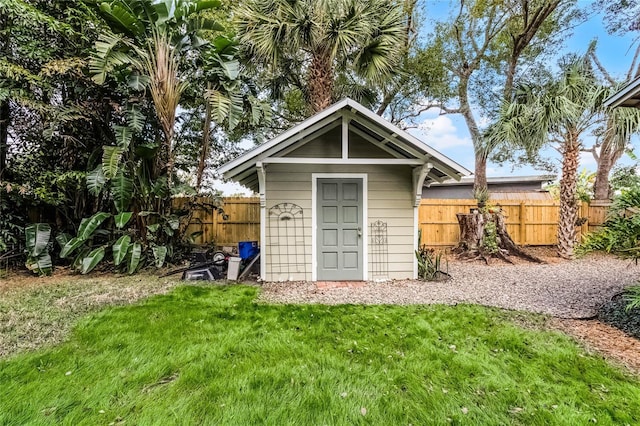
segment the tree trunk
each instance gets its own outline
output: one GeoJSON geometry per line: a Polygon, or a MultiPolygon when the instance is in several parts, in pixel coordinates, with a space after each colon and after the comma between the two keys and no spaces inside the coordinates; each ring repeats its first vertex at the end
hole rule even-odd
{"type": "Polygon", "coordinates": [[[543,263],[540,259],[525,252],[515,244],[507,232],[504,217],[500,212],[495,213],[481,212],[476,213],[466,214],[461,213],[457,214],[457,218],[460,230],[460,240],[458,246],[453,250],[461,255],[483,260],[488,263],[490,258],[496,257],[506,261],[512,263],[508,256],[516,256],[532,262],[543,263]],[[494,231],[487,233],[487,225],[491,223],[494,225],[494,231]]]}
{"type": "Polygon", "coordinates": [[[484,215],[479,213],[473,214],[467,214],[459,213],[456,215],[459,224],[460,232],[460,240],[456,250],[462,252],[476,252],[480,250],[482,246],[482,241],[484,234],[484,229],[486,221],[484,215]]]}
{"type": "Polygon", "coordinates": [[[486,160],[487,156],[484,152],[484,142],[480,131],[470,106],[468,95],[468,85],[471,74],[471,69],[460,76],[460,81],[458,90],[458,94],[460,101],[460,112],[464,118],[473,143],[475,156],[474,185],[474,192],[477,190],[487,189],[486,174],[486,160]]]}
{"type": "MultiPolygon", "coordinates": [[[[609,183],[609,176],[612,169],[615,164],[624,152],[624,146],[617,146],[610,136],[605,136],[599,155],[597,158],[597,170],[594,185],[594,200],[609,200],[611,197],[611,189],[609,183]]],[[[605,131],[605,135],[609,135],[612,134],[613,130],[609,128],[609,120],[605,131]]]]}
{"type": "Polygon", "coordinates": [[[7,160],[8,140],[8,130],[10,123],[10,106],[8,100],[4,100],[0,102],[0,180],[8,179],[6,165],[7,160]]]}
{"type": "MultiPolygon", "coordinates": [[[[205,101],[206,105],[205,110],[205,118],[203,126],[203,132],[202,143],[199,162],[197,171],[196,180],[196,191],[200,192],[204,170],[207,158],[209,153],[210,138],[211,130],[210,132],[211,116],[211,107],[209,102],[205,101]]],[[[211,90],[211,85],[209,82],[207,85],[207,90],[211,90]]]]}
{"type": "Polygon", "coordinates": [[[576,199],[577,185],[577,173],[579,162],[580,145],[577,138],[577,132],[570,132],[567,136],[563,149],[562,176],[560,182],[560,214],[558,226],[558,253],[560,257],[567,259],[573,259],[576,234],[576,224],[578,216],[578,203],[576,199]]]}
{"type": "Polygon", "coordinates": [[[333,77],[333,66],[330,52],[321,51],[314,52],[308,74],[309,105],[313,114],[320,112],[330,106],[332,102],[333,88],[334,84],[333,77]]]}
{"type": "Polygon", "coordinates": [[[486,168],[487,164],[487,160],[485,156],[476,152],[475,159],[475,171],[474,188],[473,186],[474,192],[488,189],[487,183],[486,168]]]}
{"type": "MultiPolygon", "coordinates": [[[[10,100],[6,98],[0,101],[0,180],[8,179],[6,166],[8,146],[8,131],[11,119],[11,111],[9,101],[10,100]]],[[[9,57],[9,40],[10,34],[8,30],[0,32],[0,57],[9,57]]],[[[6,29],[10,28],[12,21],[7,14],[0,14],[0,28],[6,29]]]]}

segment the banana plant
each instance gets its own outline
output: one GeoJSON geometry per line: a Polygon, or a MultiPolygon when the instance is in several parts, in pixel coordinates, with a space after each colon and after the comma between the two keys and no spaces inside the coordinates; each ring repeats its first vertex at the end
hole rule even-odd
{"type": "Polygon", "coordinates": [[[219,8],[222,2],[216,0],[104,0],[99,5],[99,11],[111,29],[100,34],[90,61],[90,71],[96,83],[103,84],[109,76],[124,77],[133,90],[147,91],[151,96],[164,137],[161,154],[158,158],[161,169],[166,170],[169,185],[171,189],[175,159],[173,142],[177,109],[183,94],[192,80],[193,76],[183,72],[184,65],[194,60],[208,43],[205,32],[225,30],[221,26],[199,12],[219,8]]]}
{"type": "Polygon", "coordinates": [[[77,236],[72,237],[67,234],[61,234],[56,238],[61,247],[60,258],[67,258],[75,253],[72,267],[84,275],[90,272],[105,258],[109,245],[113,254],[114,265],[123,269],[132,274],[138,270],[143,257],[142,245],[138,242],[133,242],[131,236],[127,234],[121,235],[114,243],[113,240],[95,246],[92,241],[96,236],[110,234],[105,230],[100,228],[105,221],[112,217],[116,230],[122,232],[133,217],[133,212],[122,212],[113,216],[109,213],[99,212],[89,218],[83,219],[79,228],[77,236]]]}
{"type": "Polygon", "coordinates": [[[64,235],[58,238],[59,243],[66,241],[62,247],[60,254],[60,258],[66,258],[75,253],[77,253],[72,264],[74,268],[79,270],[82,274],[86,274],[95,268],[105,255],[104,246],[92,247],[92,240],[99,232],[100,225],[107,219],[111,217],[111,213],[99,212],[88,218],[82,220],[76,236],[68,239],[64,235]]]}
{"type": "Polygon", "coordinates": [[[27,255],[26,266],[28,269],[40,275],[50,275],[53,269],[52,260],[48,250],[51,234],[51,226],[45,223],[37,223],[25,227],[26,251],[27,255]]]}

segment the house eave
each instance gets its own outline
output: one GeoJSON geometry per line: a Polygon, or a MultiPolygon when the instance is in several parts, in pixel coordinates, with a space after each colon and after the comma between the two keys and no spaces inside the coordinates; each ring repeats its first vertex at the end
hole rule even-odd
{"type": "MultiPolygon", "coordinates": [[[[541,183],[552,181],[556,179],[556,175],[535,175],[531,176],[523,176],[491,177],[486,178],[489,185],[494,184],[506,184],[529,183],[541,183]]],[[[469,178],[465,177],[457,181],[451,180],[430,184],[431,187],[467,186],[473,185],[474,183],[473,177],[469,178]]]]}
{"type": "Polygon", "coordinates": [[[630,82],[615,93],[606,99],[603,103],[605,107],[615,108],[616,107],[633,107],[637,108],[640,107],[640,76],[630,82]]]}

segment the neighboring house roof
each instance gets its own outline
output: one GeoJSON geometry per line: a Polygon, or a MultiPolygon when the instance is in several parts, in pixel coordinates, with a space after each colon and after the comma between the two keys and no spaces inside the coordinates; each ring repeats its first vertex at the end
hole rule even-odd
{"type": "MultiPolygon", "coordinates": [[[[516,184],[522,184],[526,183],[531,184],[539,183],[540,185],[545,182],[549,182],[556,179],[556,175],[532,175],[528,176],[520,176],[498,177],[487,177],[487,185],[516,184]]],[[[450,180],[439,183],[436,182],[432,183],[425,183],[425,186],[434,187],[463,186],[472,186],[474,183],[474,176],[464,177],[457,181],[450,180]]]]}
{"type": "MultiPolygon", "coordinates": [[[[256,165],[266,159],[280,157],[289,152],[288,148],[299,142],[303,144],[313,140],[313,135],[335,125],[336,120],[348,119],[351,126],[372,143],[391,154],[394,158],[388,160],[389,164],[419,165],[428,163],[432,166],[426,180],[441,182],[450,178],[458,180],[463,176],[471,174],[469,170],[432,148],[415,137],[379,116],[357,102],[347,98],[318,113],[267,142],[260,145],[222,166],[217,170],[224,178],[235,180],[248,187],[255,190],[258,184],[256,165]]],[[[343,158],[341,159],[324,159],[334,164],[367,164],[368,159],[343,158]]],[[[384,164],[384,160],[381,160],[370,164],[384,164]]]]}
{"type": "MultiPolygon", "coordinates": [[[[556,179],[554,175],[536,175],[534,176],[488,177],[487,184],[492,199],[501,200],[549,200],[553,198],[549,192],[542,189],[543,184],[556,179]]],[[[447,181],[440,183],[427,184],[422,187],[422,199],[457,199],[461,200],[473,198],[473,191],[474,177],[465,177],[458,181],[447,181]]]]}
{"type": "Polygon", "coordinates": [[[606,99],[603,104],[607,107],[631,107],[640,108],[640,76],[628,83],[617,92],[606,99]]]}

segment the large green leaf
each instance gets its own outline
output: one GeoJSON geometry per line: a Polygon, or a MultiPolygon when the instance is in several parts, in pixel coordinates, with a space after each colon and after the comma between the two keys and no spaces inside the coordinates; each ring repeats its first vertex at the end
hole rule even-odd
{"type": "Polygon", "coordinates": [[[115,24],[116,28],[129,35],[138,36],[143,36],[145,32],[145,26],[130,10],[117,2],[103,2],[100,6],[100,10],[105,18],[115,24]]]}
{"type": "Polygon", "coordinates": [[[65,243],[61,250],[60,255],[59,253],[60,258],[65,258],[67,257],[75,251],[78,247],[82,246],[85,242],[86,241],[77,237],[73,237],[65,243]]]}
{"type": "Polygon", "coordinates": [[[88,218],[84,218],[81,222],[78,232],[77,238],[85,241],[91,238],[96,230],[107,218],[111,217],[111,214],[106,212],[99,212],[88,218]]]}
{"type": "Polygon", "coordinates": [[[27,256],[27,259],[25,265],[28,269],[41,275],[50,275],[53,269],[52,260],[50,254],[47,252],[43,252],[36,256],[27,256]]]}
{"type": "Polygon", "coordinates": [[[135,273],[141,260],[142,248],[141,244],[135,241],[130,248],[131,252],[128,268],[128,273],[131,274],[135,273]]]}
{"type": "Polygon", "coordinates": [[[106,32],[102,32],[99,36],[94,46],[94,51],[91,56],[89,64],[90,73],[93,75],[92,79],[98,84],[104,84],[107,75],[118,67],[132,65],[141,65],[138,61],[126,51],[126,41],[124,36],[106,32]]]}
{"type": "Polygon", "coordinates": [[[114,260],[114,263],[117,267],[124,260],[128,252],[131,245],[131,237],[128,235],[123,235],[116,241],[112,247],[114,260]]]}
{"type": "Polygon", "coordinates": [[[222,61],[221,64],[225,75],[228,79],[233,80],[237,79],[240,72],[240,64],[238,60],[234,60],[230,61],[222,61]]]}
{"type": "Polygon", "coordinates": [[[195,2],[195,12],[196,12],[207,9],[218,8],[221,6],[221,2],[218,0],[201,0],[195,2]]]}
{"type": "MultiPolygon", "coordinates": [[[[124,150],[119,146],[103,146],[102,169],[105,179],[111,179],[115,177],[118,172],[119,168],[120,161],[124,150]]],[[[117,128],[116,131],[117,134],[117,128]]]]}
{"type": "Polygon", "coordinates": [[[154,246],[153,248],[152,246],[152,251],[154,258],[155,262],[155,266],[159,268],[162,267],[165,261],[167,253],[167,247],[165,246],[154,246]]]}
{"type": "Polygon", "coordinates": [[[170,215],[167,219],[167,223],[171,230],[176,230],[178,229],[180,224],[180,220],[178,216],[176,215],[170,215]]]}
{"type": "Polygon", "coordinates": [[[115,206],[117,211],[120,212],[126,211],[129,207],[133,194],[133,181],[129,178],[128,178],[121,170],[112,182],[112,194],[115,206]]]}
{"type": "Polygon", "coordinates": [[[55,238],[61,248],[65,246],[72,238],[72,236],[70,234],[66,233],[60,233],[55,238]]]}
{"type": "MultiPolygon", "coordinates": [[[[133,135],[132,129],[127,126],[113,126],[114,132],[115,132],[116,142],[118,146],[121,150],[120,155],[128,148],[132,138],[132,133],[133,135]]],[[[119,163],[119,157],[118,160],[119,163]]]]}
{"type": "Polygon", "coordinates": [[[92,195],[97,196],[102,190],[106,182],[106,178],[102,170],[102,166],[98,166],[97,168],[87,174],[86,178],[86,182],[87,188],[92,195]]]}
{"type": "Polygon", "coordinates": [[[140,144],[135,146],[135,154],[139,157],[143,159],[149,159],[153,157],[158,151],[159,145],[154,143],[149,143],[147,144],[140,144]]]}
{"type": "MultiPolygon", "coordinates": [[[[145,117],[138,107],[132,106],[127,109],[126,113],[127,123],[129,127],[133,130],[138,132],[142,131],[144,125],[145,117]]],[[[149,78],[145,76],[145,78],[149,78]]]]}
{"type": "Polygon", "coordinates": [[[147,229],[152,233],[156,233],[160,227],[160,224],[156,224],[158,223],[154,224],[151,224],[147,225],[147,229]]]}
{"type": "Polygon", "coordinates": [[[131,218],[133,214],[132,212],[122,212],[114,216],[114,221],[117,229],[121,229],[128,223],[131,218]]]}
{"type": "Polygon", "coordinates": [[[45,223],[36,223],[30,225],[25,228],[25,242],[28,256],[37,257],[42,253],[46,253],[51,234],[51,228],[49,224],[45,223]]]}
{"type": "Polygon", "coordinates": [[[243,100],[242,96],[236,93],[232,93],[229,97],[231,101],[230,106],[228,117],[228,129],[233,130],[240,122],[242,118],[243,112],[243,100]]]}
{"type": "MultiPolygon", "coordinates": [[[[136,73],[131,73],[127,78],[127,83],[130,88],[136,91],[144,91],[148,86],[150,82],[150,77],[136,73]]],[[[140,128],[135,130],[141,130],[140,128]]]]}
{"type": "Polygon", "coordinates": [[[164,198],[170,196],[170,192],[168,182],[166,177],[160,177],[151,183],[151,191],[156,197],[160,198],[164,198]]]}
{"type": "Polygon", "coordinates": [[[105,252],[105,248],[106,247],[102,246],[97,248],[90,252],[87,256],[82,259],[81,268],[80,270],[81,274],[86,274],[95,268],[100,261],[104,258],[105,252]]]}
{"type": "Polygon", "coordinates": [[[74,269],[79,271],[81,268],[82,262],[85,257],[90,253],[91,249],[85,245],[81,247],[81,248],[74,259],[71,266],[73,270],[74,269]]]}
{"type": "Polygon", "coordinates": [[[211,108],[212,118],[216,123],[221,124],[227,116],[229,112],[231,105],[231,100],[221,92],[218,90],[207,90],[205,93],[205,99],[208,101],[211,108]]]}

